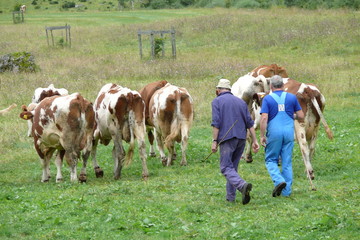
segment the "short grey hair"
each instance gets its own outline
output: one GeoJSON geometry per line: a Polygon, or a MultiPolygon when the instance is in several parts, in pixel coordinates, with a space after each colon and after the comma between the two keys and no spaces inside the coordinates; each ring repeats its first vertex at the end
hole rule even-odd
{"type": "Polygon", "coordinates": [[[282,88],[284,84],[283,85],[283,80],[281,76],[277,75],[273,75],[275,76],[271,77],[270,82],[271,86],[275,88],[282,88]]]}

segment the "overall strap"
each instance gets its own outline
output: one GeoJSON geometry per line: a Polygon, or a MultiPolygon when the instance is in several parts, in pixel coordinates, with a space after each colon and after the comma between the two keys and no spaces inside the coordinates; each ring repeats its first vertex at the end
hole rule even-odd
{"type": "Polygon", "coordinates": [[[270,96],[277,102],[278,106],[278,110],[279,112],[281,111],[285,111],[285,104],[286,92],[282,92],[281,96],[280,97],[276,94],[275,93],[271,93],[270,96]]]}

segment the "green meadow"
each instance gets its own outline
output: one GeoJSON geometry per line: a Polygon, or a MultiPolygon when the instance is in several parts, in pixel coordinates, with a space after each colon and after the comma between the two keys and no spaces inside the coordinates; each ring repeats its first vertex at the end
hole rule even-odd
{"type": "Polygon", "coordinates": [[[0,118],[0,239],[345,239],[357,239],[360,231],[359,173],[360,85],[360,13],[342,10],[306,10],[275,8],[266,10],[204,9],[113,11],[105,12],[90,9],[84,12],[35,9],[29,6],[24,23],[12,23],[11,6],[6,10],[6,1],[0,1],[0,56],[15,52],[31,52],[40,68],[37,73],[0,73],[0,110],[15,102],[19,106],[0,118]],[[141,180],[141,163],[137,151],[131,165],[123,170],[121,180],[113,180],[112,144],[98,147],[98,160],[105,173],[104,178],[96,179],[90,160],[88,166],[88,181],[84,184],[71,183],[67,164],[63,165],[64,182],[55,184],[55,164],[51,164],[52,178],[49,183],[41,183],[41,166],[31,138],[26,137],[27,123],[19,117],[21,105],[30,103],[35,89],[53,84],[57,87],[80,93],[90,101],[94,101],[101,86],[110,82],[138,90],[148,83],[163,79],[188,89],[194,100],[195,118],[191,131],[187,153],[188,166],[180,167],[180,147],[177,145],[178,159],[172,167],[163,167],[159,158],[148,158],[149,181],[141,180]],[[248,205],[242,205],[240,194],[235,205],[225,202],[225,178],[220,174],[218,152],[205,160],[211,149],[211,104],[219,78],[227,78],[233,83],[240,77],[258,66],[274,63],[285,67],[290,77],[301,82],[317,84],[327,100],[324,115],[334,134],[334,140],[330,142],[321,126],[313,164],[317,191],[312,191],[306,175],[299,147],[295,143],[293,159],[294,174],[293,195],[288,198],[273,198],[271,194],[273,186],[264,164],[263,148],[255,155],[253,163],[240,162],[239,171],[242,177],[253,184],[252,199],[248,205]],[[170,37],[165,35],[165,57],[152,59],[150,55],[150,38],[143,36],[143,59],[139,55],[137,30],[167,30],[173,27],[176,32],[177,58],[172,59],[170,37]],[[55,46],[47,45],[45,26],[71,25],[71,48],[62,44],[66,34],[61,30],[53,31],[55,46]]]}

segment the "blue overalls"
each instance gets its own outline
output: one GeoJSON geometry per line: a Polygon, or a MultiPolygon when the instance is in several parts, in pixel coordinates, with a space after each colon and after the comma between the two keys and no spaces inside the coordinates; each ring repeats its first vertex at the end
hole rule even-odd
{"type": "Polygon", "coordinates": [[[289,196],[291,193],[291,189],[293,176],[292,167],[292,152],[294,144],[294,120],[286,113],[285,108],[285,104],[286,92],[282,92],[280,97],[274,93],[270,94],[277,103],[278,105],[278,112],[276,116],[268,123],[267,128],[267,143],[265,151],[265,163],[271,178],[276,186],[282,182],[286,182],[286,188],[283,189],[282,194],[284,196],[289,196]],[[282,160],[282,173],[278,166],[278,162],[280,155],[282,160]]]}

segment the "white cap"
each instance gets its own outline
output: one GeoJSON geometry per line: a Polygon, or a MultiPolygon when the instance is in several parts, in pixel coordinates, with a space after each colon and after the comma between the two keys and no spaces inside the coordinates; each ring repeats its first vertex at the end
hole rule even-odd
{"type": "Polygon", "coordinates": [[[216,88],[220,88],[231,89],[231,84],[229,80],[225,79],[220,79],[218,85],[217,84],[216,88]]]}

